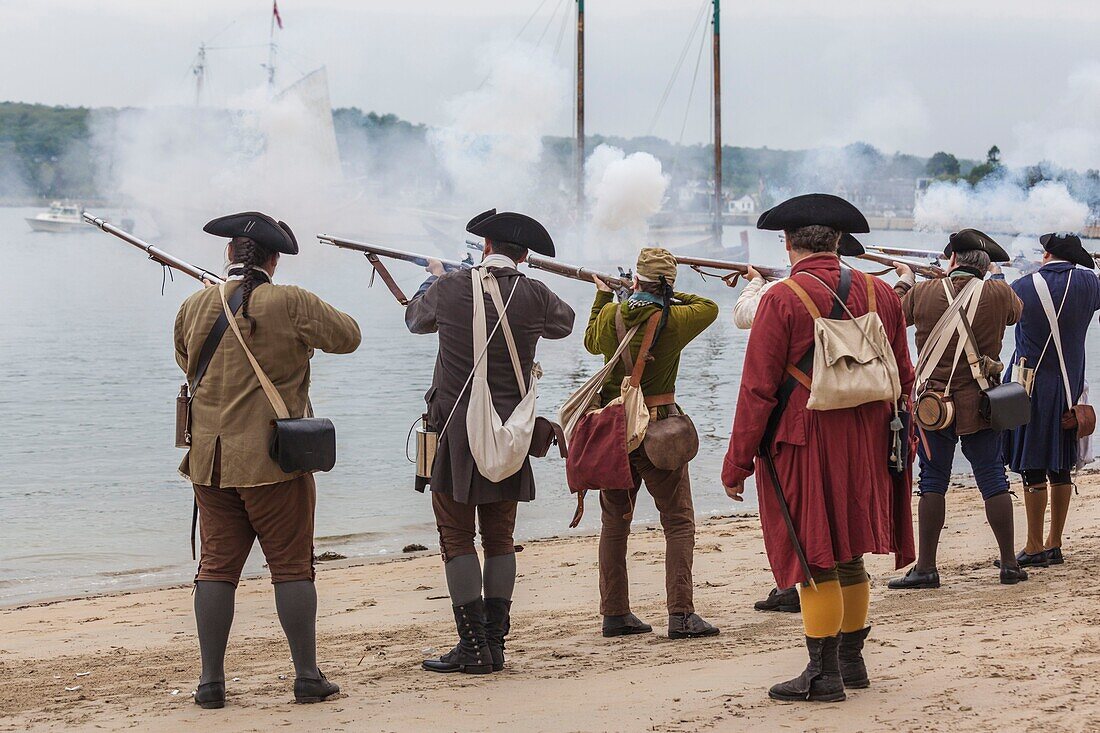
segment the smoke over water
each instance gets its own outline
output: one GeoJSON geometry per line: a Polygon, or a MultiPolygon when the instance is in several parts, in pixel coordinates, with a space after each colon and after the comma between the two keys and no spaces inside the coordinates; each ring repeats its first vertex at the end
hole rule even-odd
{"type": "Polygon", "coordinates": [[[313,73],[273,99],[261,88],[239,96],[225,109],[182,106],[95,112],[90,122],[92,142],[102,163],[98,174],[100,190],[137,210],[152,214],[162,229],[194,231],[195,223],[232,210],[265,210],[289,221],[312,222],[347,194],[339,190],[341,180],[324,70],[313,73]]]}
{"type": "Polygon", "coordinates": [[[983,181],[974,188],[962,181],[954,183],[935,182],[916,203],[914,214],[916,229],[947,231],[965,227],[1036,234],[1054,231],[1079,231],[1084,227],[1089,214],[1089,207],[1072,196],[1064,183],[1045,180],[1030,189],[1011,179],[1002,179],[987,183],[983,181]]]}
{"type": "Polygon", "coordinates": [[[548,50],[516,44],[492,47],[479,58],[477,76],[486,80],[479,88],[456,97],[445,105],[449,122],[428,132],[428,141],[450,181],[453,204],[473,213],[492,207],[526,210],[537,216],[553,213],[553,207],[542,187],[543,137],[565,127],[570,96],[570,79],[568,70],[556,63],[548,50]]]}
{"type": "Polygon", "coordinates": [[[600,244],[600,253],[604,258],[619,259],[633,254],[640,247],[645,245],[649,229],[648,219],[661,208],[671,178],[663,172],[661,162],[651,154],[642,152],[625,155],[621,149],[605,144],[597,147],[589,157],[585,165],[586,192],[591,204],[590,232],[600,244]]]}

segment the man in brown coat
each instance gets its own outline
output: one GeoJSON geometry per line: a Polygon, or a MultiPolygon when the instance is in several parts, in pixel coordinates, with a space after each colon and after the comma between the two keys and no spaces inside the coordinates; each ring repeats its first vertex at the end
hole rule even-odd
{"type": "MultiPolygon", "coordinates": [[[[318,702],[338,693],[339,687],[325,679],[316,663],[315,630],[317,597],[313,582],[313,537],[316,490],[311,472],[285,473],[269,454],[275,412],[240,342],[222,320],[223,335],[210,356],[204,344],[224,312],[219,287],[209,287],[190,296],[180,308],[175,325],[175,358],[192,386],[190,448],[178,470],[193,483],[202,550],[195,582],[194,602],[203,670],[194,701],[203,708],[221,708],[225,702],[224,657],[234,612],[234,596],[241,572],[254,542],[259,539],[274,584],[276,608],[289,643],[296,671],[295,696],[298,702],[318,702]]],[[[248,347],[283,399],[291,418],[309,415],[310,360],[315,348],[332,353],[351,353],[362,339],[356,322],[303,288],[271,283],[280,254],[297,254],[298,248],[289,227],[257,211],[216,218],[203,228],[209,233],[230,238],[227,297],[248,347]]]]}
{"type": "MultiPolygon", "coordinates": [[[[456,647],[439,659],[424,661],[425,670],[479,674],[502,670],[516,568],[513,535],[518,502],[534,500],[535,484],[528,459],[518,472],[496,483],[479,473],[467,435],[466,414],[470,398],[469,378],[474,368],[472,269],[444,273],[440,262],[432,260],[428,268],[431,275],[407,306],[406,323],[411,333],[438,333],[439,349],[432,386],[426,396],[429,425],[440,434],[430,485],[447,581],[460,641],[456,647]],[[474,546],[476,516],[485,558],[483,575],[474,546]]],[[[521,214],[489,210],[470,221],[466,230],[485,239],[484,258],[479,268],[487,268],[499,284],[523,374],[530,375],[539,338],[560,339],[570,335],[576,314],[542,282],[524,277],[517,269],[530,250],[546,256],[555,255],[553,241],[539,222],[521,214]]],[[[505,422],[522,399],[504,333],[491,335],[484,357],[493,406],[505,422]]],[[[491,334],[498,321],[497,308],[486,295],[487,334],[491,334]]]]}
{"type": "MultiPolygon", "coordinates": [[[[1013,510],[1003,455],[1001,433],[992,431],[989,421],[980,415],[981,389],[964,354],[957,356],[958,335],[949,341],[943,355],[924,384],[917,384],[918,395],[925,388],[944,394],[949,383],[955,414],[953,423],[940,430],[919,429],[918,454],[920,465],[918,517],[919,545],[917,561],[907,574],[888,583],[891,589],[939,588],[940,579],[936,564],[938,542],[945,519],[945,497],[949,484],[956,445],[961,441],[963,453],[970,462],[978,488],[984,500],[987,518],[999,546],[1001,583],[1012,584],[1028,578],[1014,557],[1013,510]]],[[[948,283],[954,299],[968,283],[990,272],[994,275],[984,282],[972,324],[978,356],[990,363],[999,363],[1005,329],[1019,320],[1023,306],[994,263],[1010,261],[1006,252],[989,236],[971,228],[953,234],[944,256],[950,256],[948,283]]],[[[950,304],[942,280],[927,280],[913,286],[901,299],[907,323],[916,327],[916,344],[922,356],[929,336],[950,304]]]]}

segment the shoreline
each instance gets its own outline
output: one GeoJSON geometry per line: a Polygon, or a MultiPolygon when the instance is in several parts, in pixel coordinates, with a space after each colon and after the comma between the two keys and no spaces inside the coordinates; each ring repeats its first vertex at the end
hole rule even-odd
{"type": "MultiPolygon", "coordinates": [[[[962,733],[993,730],[1082,731],[1100,729],[1100,701],[1091,693],[1100,671],[1100,590],[1089,580],[1100,550],[1100,475],[1085,473],[1067,525],[1066,565],[1032,571],[1029,582],[1001,587],[992,563],[995,548],[976,489],[955,477],[939,560],[945,586],[937,591],[887,591],[886,580],[897,575],[891,557],[871,556],[873,628],[866,652],[873,685],[838,705],[782,704],[767,699],[767,686],[798,673],[805,664],[799,615],[754,612],[751,605],[773,587],[755,515],[700,518],[695,559],[695,590],[697,611],[723,629],[714,639],[672,642],[665,637],[663,539],[658,523],[636,522],[629,553],[633,611],[654,625],[656,634],[611,640],[599,636],[597,538],[592,534],[553,537],[523,543],[506,671],[487,676],[433,675],[419,670],[419,661],[451,647],[455,634],[438,554],[430,550],[373,562],[343,561],[319,566],[319,661],[346,694],[323,705],[292,705],[292,669],[265,578],[242,581],[227,661],[228,705],[221,711],[201,711],[189,701],[199,666],[188,585],[0,609],[0,731],[133,728],[181,731],[212,724],[225,731],[268,730],[290,724],[328,730],[361,730],[366,725],[386,731],[513,729],[519,731],[694,731],[698,730],[935,731],[962,733]]],[[[1024,537],[1023,502],[1016,500],[1016,544],[1024,537]]]]}

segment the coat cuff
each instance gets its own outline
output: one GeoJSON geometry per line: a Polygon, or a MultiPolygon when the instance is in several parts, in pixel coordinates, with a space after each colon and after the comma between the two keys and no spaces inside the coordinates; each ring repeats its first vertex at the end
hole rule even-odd
{"type": "Polygon", "coordinates": [[[730,486],[736,483],[744,481],[753,475],[754,470],[746,470],[732,463],[728,457],[723,460],[722,475],[722,481],[724,486],[730,486]]]}

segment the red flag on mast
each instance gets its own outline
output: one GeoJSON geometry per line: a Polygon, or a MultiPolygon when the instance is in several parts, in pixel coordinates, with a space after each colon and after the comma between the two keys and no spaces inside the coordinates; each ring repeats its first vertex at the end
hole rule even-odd
{"type": "Polygon", "coordinates": [[[279,29],[283,29],[283,23],[280,16],[277,4],[277,0],[273,0],[273,15],[279,29]]]}

